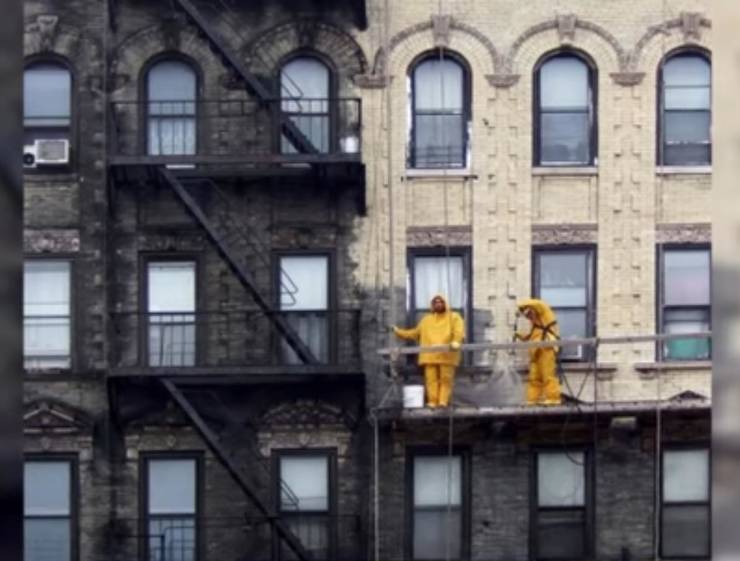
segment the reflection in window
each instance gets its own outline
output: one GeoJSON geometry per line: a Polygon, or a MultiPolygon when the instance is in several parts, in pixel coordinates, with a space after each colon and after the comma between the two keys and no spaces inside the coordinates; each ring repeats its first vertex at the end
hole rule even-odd
{"type": "Polygon", "coordinates": [[[456,168],[465,167],[468,135],[468,110],[469,102],[465,85],[466,71],[458,61],[448,56],[441,58],[433,55],[419,62],[413,69],[411,74],[412,88],[412,133],[410,155],[410,168],[456,168]]]}
{"type": "Polygon", "coordinates": [[[537,147],[535,159],[537,165],[589,165],[594,163],[595,154],[593,74],[589,67],[581,58],[569,53],[561,53],[548,58],[538,69],[535,82],[537,88],[536,95],[537,102],[536,107],[537,147]]]}
{"type": "Polygon", "coordinates": [[[189,155],[196,153],[196,88],[197,81],[195,72],[189,65],[179,61],[166,60],[152,66],[147,75],[148,154],[153,155],[189,155]]]}
{"type": "MultiPolygon", "coordinates": [[[[331,135],[330,126],[330,72],[326,65],[312,57],[299,57],[291,60],[282,67],[280,76],[281,98],[281,107],[298,129],[318,151],[324,153],[329,151],[331,135]]],[[[281,143],[283,153],[297,153],[293,143],[282,134],[281,143]]]]}
{"type": "Polygon", "coordinates": [[[709,61],[703,56],[693,53],[682,53],[670,57],[661,67],[662,100],[660,131],[661,145],[659,149],[661,164],[674,166],[689,165],[708,165],[711,161],[711,71],[709,61]]]}

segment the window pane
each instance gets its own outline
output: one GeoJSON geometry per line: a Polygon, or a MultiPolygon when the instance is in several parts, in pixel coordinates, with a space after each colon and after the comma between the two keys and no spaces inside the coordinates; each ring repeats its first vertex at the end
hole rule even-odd
{"type": "MultiPolygon", "coordinates": [[[[281,97],[296,98],[329,98],[329,69],[317,59],[309,57],[295,58],[283,66],[281,72],[281,97]]],[[[297,109],[288,109],[292,112],[297,109]]]]}
{"type": "Polygon", "coordinates": [[[711,160],[711,147],[707,144],[681,144],[677,145],[664,145],[663,162],[664,165],[708,165],[711,160]]]}
{"type": "Polygon", "coordinates": [[[691,506],[664,506],[662,513],[662,556],[668,558],[673,556],[678,557],[709,557],[709,543],[710,535],[709,506],[691,506]]]}
{"type": "Polygon", "coordinates": [[[153,262],[148,265],[148,311],[152,313],[173,312],[195,312],[195,263],[191,262],[153,262]]]}
{"type": "Polygon", "coordinates": [[[588,68],[584,62],[575,57],[569,56],[558,56],[547,61],[540,67],[540,102],[543,109],[553,108],[566,109],[583,109],[588,107],[589,99],[588,68]]]}
{"type": "Polygon", "coordinates": [[[436,294],[443,294],[447,299],[449,305],[455,309],[464,309],[466,305],[466,284],[464,276],[464,261],[461,256],[439,257],[413,257],[415,298],[414,307],[418,310],[429,310],[432,297],[436,294]]]}
{"type": "Polygon", "coordinates": [[[710,305],[710,255],[708,250],[665,250],[664,255],[664,305],[710,305]]]}
{"type": "Polygon", "coordinates": [[[281,290],[281,310],[326,310],[328,306],[329,261],[327,256],[290,256],[280,258],[281,290]]]}
{"type": "MultiPolygon", "coordinates": [[[[291,514],[284,517],[286,523],[300,541],[304,548],[311,552],[316,560],[329,559],[329,519],[327,516],[305,515],[295,515],[291,514]]],[[[282,559],[287,560],[298,559],[295,554],[281,539],[282,551],[282,559]]]]}
{"type": "Polygon", "coordinates": [[[585,307],[587,303],[587,255],[583,253],[549,253],[539,255],[539,292],[542,299],[546,301],[553,307],[565,307],[572,306],[585,307]]]}
{"type": "Polygon", "coordinates": [[[541,118],[541,163],[589,163],[589,120],[588,113],[582,112],[566,112],[562,113],[542,113],[541,118]]]}
{"type": "Polygon", "coordinates": [[[538,502],[539,507],[572,506],[583,506],[585,502],[584,454],[580,452],[569,452],[568,454],[560,452],[544,452],[537,454],[538,502]]]}
{"type": "Polygon", "coordinates": [[[328,487],[328,458],[323,455],[320,456],[300,456],[292,457],[284,456],[280,458],[281,496],[281,510],[304,510],[315,511],[328,510],[329,506],[328,487]]]}
{"type": "Polygon", "coordinates": [[[70,126],[70,107],[71,77],[69,71],[62,66],[54,64],[38,64],[27,69],[24,73],[24,126],[70,126]]]}
{"type": "Polygon", "coordinates": [[[665,112],[665,140],[667,144],[676,143],[701,143],[710,141],[710,113],[705,111],[679,111],[673,110],[665,112]]]}
{"type": "Polygon", "coordinates": [[[439,110],[456,111],[460,112],[463,108],[463,69],[461,65],[450,59],[439,60],[430,58],[418,64],[414,70],[413,77],[414,81],[415,111],[439,110]]]}
{"type": "MultiPolygon", "coordinates": [[[[576,309],[553,309],[556,315],[560,331],[561,338],[565,339],[572,338],[585,338],[589,336],[587,313],[585,309],[580,310],[576,309]]],[[[563,358],[580,358],[582,351],[582,345],[574,346],[561,347],[560,354],[563,358]]]]}
{"type": "Polygon", "coordinates": [[[49,316],[69,316],[70,296],[70,263],[65,261],[34,260],[24,262],[24,316],[44,317],[49,316]]]}
{"type": "MultiPolygon", "coordinates": [[[[663,320],[663,332],[668,333],[692,333],[710,331],[709,308],[697,310],[693,309],[684,310],[678,309],[665,310],[663,320]]],[[[710,339],[679,339],[664,342],[664,356],[669,359],[676,360],[701,360],[709,358],[711,343],[710,339]]]]}
{"type": "Polygon", "coordinates": [[[196,510],[196,461],[191,459],[174,459],[170,460],[149,460],[148,464],[149,470],[149,483],[148,487],[149,501],[149,514],[193,514],[196,510]]]}
{"type": "Polygon", "coordinates": [[[196,123],[193,117],[157,117],[149,116],[149,155],[181,155],[196,154],[196,123]]]}
{"type": "Polygon", "coordinates": [[[414,503],[415,507],[445,506],[449,503],[453,506],[461,506],[461,466],[462,460],[460,456],[454,456],[450,458],[446,456],[419,456],[414,458],[414,503]]]}
{"type": "MultiPolygon", "coordinates": [[[[183,62],[175,61],[163,61],[153,66],[148,72],[148,101],[152,102],[173,101],[196,101],[196,75],[192,68],[183,62]]],[[[194,114],[194,104],[179,103],[170,105],[153,103],[150,108],[155,113],[159,111],[166,113],[187,113],[194,114]]]]}
{"type": "Polygon", "coordinates": [[[195,364],[196,346],[196,325],[195,316],[191,314],[159,314],[149,316],[149,365],[154,367],[167,366],[191,366],[195,364]]]}
{"type": "Polygon", "coordinates": [[[574,511],[538,511],[537,540],[537,559],[576,559],[583,558],[585,551],[585,517],[583,509],[574,511]]]}
{"type": "Polygon", "coordinates": [[[676,55],[669,59],[663,66],[663,79],[666,86],[709,86],[711,77],[710,66],[707,60],[702,57],[695,55],[676,55]]]}
{"type": "Polygon", "coordinates": [[[29,461],[24,463],[24,511],[26,515],[42,516],[57,515],[70,515],[70,463],[65,461],[29,461]]]}
{"type": "Polygon", "coordinates": [[[69,561],[71,557],[71,539],[70,520],[66,518],[62,519],[26,518],[24,522],[24,561],[69,561]]]}
{"type": "Polygon", "coordinates": [[[709,501],[709,450],[681,450],[679,451],[668,451],[664,452],[663,478],[663,489],[664,501],[669,502],[709,501]]]}
{"type": "Polygon", "coordinates": [[[711,105],[711,90],[707,87],[666,87],[665,94],[665,108],[669,110],[679,110],[683,109],[698,110],[709,110],[711,105]]]}
{"type": "Polygon", "coordinates": [[[460,114],[417,114],[415,118],[414,141],[414,159],[416,167],[434,167],[463,166],[465,162],[465,129],[464,116],[460,114]]]}
{"type": "Polygon", "coordinates": [[[413,558],[418,559],[461,559],[462,514],[459,508],[450,508],[449,517],[447,508],[418,510],[414,511],[413,546],[413,558]]]}
{"type": "MultiPolygon", "coordinates": [[[[285,314],[287,321],[301,340],[305,344],[320,363],[327,363],[329,359],[329,318],[326,311],[292,311],[285,314]]],[[[283,363],[292,364],[302,364],[303,362],[283,337],[281,345],[283,363]]]]}
{"type": "Polygon", "coordinates": [[[195,561],[196,544],[195,523],[194,518],[174,518],[158,517],[149,520],[149,561],[195,561]]]}
{"type": "MultiPolygon", "coordinates": [[[[302,133],[319,152],[325,153],[329,151],[330,131],[330,121],[328,115],[317,116],[313,115],[301,116],[292,115],[290,119],[302,133]]],[[[281,138],[281,144],[283,153],[288,154],[295,154],[299,153],[292,143],[284,134],[281,138]]]]}

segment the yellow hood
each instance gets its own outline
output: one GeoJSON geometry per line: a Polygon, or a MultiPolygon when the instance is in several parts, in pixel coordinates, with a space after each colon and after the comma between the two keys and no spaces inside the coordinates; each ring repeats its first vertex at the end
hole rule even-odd
{"type": "Polygon", "coordinates": [[[431,298],[430,303],[430,311],[434,312],[433,307],[433,303],[435,299],[439,298],[444,302],[445,310],[446,311],[442,313],[448,313],[450,312],[450,308],[447,300],[444,295],[440,294],[436,294],[431,298]]]}
{"type": "MultiPolygon", "coordinates": [[[[534,323],[537,327],[544,328],[557,321],[555,313],[553,311],[547,303],[538,299],[526,299],[518,302],[517,305],[518,309],[523,312],[527,308],[531,309],[535,314],[536,316],[534,323]]],[[[554,333],[559,335],[559,330],[556,324],[550,328],[554,333]]]]}

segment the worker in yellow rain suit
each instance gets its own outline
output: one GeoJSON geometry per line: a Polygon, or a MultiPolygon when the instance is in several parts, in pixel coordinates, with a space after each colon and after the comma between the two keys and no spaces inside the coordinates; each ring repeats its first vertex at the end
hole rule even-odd
{"type": "Polygon", "coordinates": [[[464,321],[460,314],[449,309],[447,302],[442,295],[435,295],[431,302],[431,312],[425,315],[414,328],[404,329],[393,326],[393,331],[399,338],[417,341],[421,347],[450,344],[452,351],[432,352],[420,352],[418,359],[418,364],[423,367],[425,382],[427,407],[447,407],[450,401],[456,368],[460,361],[460,347],[464,338],[464,321]]]}
{"type": "MultiPolygon", "coordinates": [[[[537,404],[552,405],[561,404],[561,388],[557,373],[557,359],[558,347],[534,347],[529,349],[530,364],[526,398],[527,404],[532,405],[537,404]]],[[[531,330],[527,335],[515,332],[515,339],[526,341],[540,341],[559,340],[559,330],[555,314],[547,303],[541,300],[535,299],[526,299],[517,303],[518,311],[531,321],[531,330]]]]}

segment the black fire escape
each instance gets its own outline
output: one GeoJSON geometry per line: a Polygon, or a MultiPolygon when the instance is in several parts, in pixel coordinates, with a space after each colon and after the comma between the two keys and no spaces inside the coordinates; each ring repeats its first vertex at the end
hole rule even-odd
{"type": "MultiPolygon", "coordinates": [[[[281,348],[289,348],[294,359],[287,364],[261,362],[232,347],[234,356],[217,364],[201,364],[196,360],[162,359],[141,343],[151,320],[144,312],[133,316],[139,344],[133,364],[114,360],[107,387],[116,422],[124,425],[141,412],[135,402],[150,399],[154,386],[162,397],[177,405],[258,512],[268,521],[273,531],[299,560],[313,558],[289,527],[260,496],[253,481],[240,468],[221,433],[224,423],[213,419],[206,405],[215,386],[248,388],[266,381],[310,382],[317,379],[340,379],[362,387],[364,383],[359,365],[359,340],[335,345],[328,360],[320,360],[269,295],[264,294],[253,273],[251,264],[236,245],[253,234],[236,220],[211,215],[203,197],[219,196],[219,180],[281,182],[318,185],[338,195],[351,189],[360,214],[365,210],[365,172],[360,153],[361,105],[359,99],[327,99],[332,121],[332,138],[352,136],[351,150],[337,140],[319,148],[312,142],[311,135],[291,113],[292,103],[270,88],[243,63],[192,0],[173,0],[172,5],[187,18],[230,73],[245,87],[245,99],[194,100],[189,110],[198,133],[195,150],[152,151],[148,144],[147,116],[152,103],[140,100],[112,102],[109,111],[109,153],[111,204],[115,212],[116,191],[125,189],[140,192],[152,186],[170,191],[207,237],[257,307],[251,315],[244,313],[219,315],[217,329],[228,332],[232,325],[262,325],[276,337],[281,348]],[[274,138],[266,150],[264,136],[274,138]]],[[[331,318],[335,334],[359,333],[359,318],[331,318]]],[[[364,2],[353,1],[358,27],[366,25],[364,2]]],[[[200,328],[197,313],[183,319],[182,329],[200,328]]],[[[116,6],[111,1],[110,26],[115,30],[116,6]]],[[[167,329],[178,329],[170,322],[167,329]]]]}

